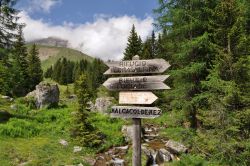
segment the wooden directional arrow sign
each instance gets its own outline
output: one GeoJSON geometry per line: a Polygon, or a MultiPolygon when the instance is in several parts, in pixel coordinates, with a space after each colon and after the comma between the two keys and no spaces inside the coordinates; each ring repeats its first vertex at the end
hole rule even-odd
{"type": "Polygon", "coordinates": [[[111,67],[103,74],[131,74],[150,73],[161,73],[165,71],[166,69],[170,67],[170,64],[166,61],[163,59],[153,59],[149,60],[140,60],[122,61],[113,61],[105,62],[107,66],[111,67]]]}
{"type": "Polygon", "coordinates": [[[151,104],[156,100],[159,98],[156,96],[151,92],[120,92],[119,95],[119,104],[151,104]]]}
{"type": "Polygon", "coordinates": [[[124,106],[113,106],[110,115],[111,113],[111,117],[131,118],[152,118],[159,117],[162,113],[162,112],[159,108],[155,107],[142,107],[124,106]]]}
{"type": "Polygon", "coordinates": [[[166,89],[170,89],[167,85],[163,83],[169,76],[170,75],[160,75],[156,76],[145,76],[127,77],[123,77],[109,78],[103,85],[110,90],[149,90],[166,89]]]}

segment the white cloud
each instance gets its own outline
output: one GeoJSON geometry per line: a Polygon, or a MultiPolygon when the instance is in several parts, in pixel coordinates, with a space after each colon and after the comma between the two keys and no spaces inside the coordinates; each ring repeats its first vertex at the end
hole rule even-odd
{"type": "Polygon", "coordinates": [[[141,36],[142,40],[146,39],[147,36],[150,35],[153,28],[153,20],[151,17],[147,17],[144,19],[139,19],[134,16],[108,17],[103,15],[95,16],[95,21],[76,25],[72,23],[68,22],[64,22],[63,25],[52,25],[42,20],[35,20],[30,17],[27,13],[21,11],[20,16],[20,21],[26,24],[26,26],[24,29],[24,36],[27,41],[31,41],[37,39],[46,38],[52,36],[68,40],[71,47],[81,51],[89,55],[100,58],[104,60],[109,60],[107,59],[116,60],[123,58],[123,53],[127,43],[127,39],[133,23],[135,26],[138,34],[141,36]]]}
{"type": "Polygon", "coordinates": [[[27,8],[28,12],[42,11],[43,12],[49,13],[51,8],[57,4],[61,3],[61,0],[30,0],[27,8]]]}

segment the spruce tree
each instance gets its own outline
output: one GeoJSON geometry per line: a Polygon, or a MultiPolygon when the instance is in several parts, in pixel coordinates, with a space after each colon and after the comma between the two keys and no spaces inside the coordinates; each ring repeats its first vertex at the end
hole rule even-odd
{"type": "Polygon", "coordinates": [[[76,139],[80,143],[84,146],[90,147],[94,147],[98,146],[102,142],[100,138],[100,134],[98,130],[95,127],[91,125],[88,118],[90,113],[87,109],[87,102],[90,101],[90,97],[88,87],[87,79],[86,75],[83,74],[82,73],[76,81],[75,84],[76,93],[78,98],[78,110],[74,118],[74,125],[72,130],[72,134],[76,139]]]}
{"type": "Polygon", "coordinates": [[[250,89],[250,61],[249,57],[250,53],[250,31],[247,22],[250,18],[249,11],[246,1],[223,0],[218,3],[213,11],[210,21],[211,25],[212,37],[213,42],[216,47],[216,55],[213,61],[213,68],[211,69],[206,81],[202,82],[206,91],[202,96],[206,102],[206,108],[203,108],[200,112],[200,117],[203,122],[203,127],[205,130],[203,137],[208,138],[204,140],[207,143],[214,143],[214,147],[209,151],[218,152],[217,159],[224,158],[229,163],[233,165],[250,165],[250,161],[246,159],[250,157],[249,149],[244,145],[249,141],[250,137],[249,117],[250,113],[249,105],[250,101],[249,93],[250,89]],[[216,144],[211,141],[218,136],[221,143],[216,144]],[[236,152],[238,148],[242,150],[240,152],[236,152]],[[221,152],[221,148],[226,150],[221,152]],[[206,136],[210,135],[210,139],[206,136]]]}
{"type": "Polygon", "coordinates": [[[147,38],[147,39],[143,44],[142,53],[141,57],[143,58],[141,59],[151,59],[156,58],[157,54],[157,43],[154,31],[152,31],[151,37],[147,38]]]}
{"type": "Polygon", "coordinates": [[[52,66],[48,68],[44,74],[44,77],[47,78],[52,78],[53,68],[52,66]]]}
{"type": "Polygon", "coordinates": [[[173,53],[167,60],[169,60],[172,66],[171,75],[173,79],[172,89],[169,97],[172,98],[171,106],[176,109],[181,109],[186,111],[187,118],[193,128],[197,128],[200,125],[197,117],[197,112],[199,108],[200,100],[195,97],[203,92],[202,91],[201,81],[205,80],[208,74],[208,70],[211,66],[210,65],[213,58],[213,47],[209,40],[209,33],[208,35],[209,28],[208,21],[209,23],[210,10],[214,2],[197,1],[193,0],[191,2],[175,0],[165,1],[160,0],[160,7],[157,11],[159,15],[158,20],[158,26],[167,31],[169,40],[166,44],[173,53]]]}
{"type": "Polygon", "coordinates": [[[0,93],[3,94],[8,95],[12,95],[12,89],[14,85],[15,81],[12,77],[13,74],[12,67],[9,55],[14,42],[16,33],[17,33],[17,29],[19,25],[17,22],[18,18],[17,16],[17,12],[13,7],[16,1],[17,0],[1,0],[0,3],[0,85],[1,85],[0,89],[0,93]]]}
{"type": "Polygon", "coordinates": [[[38,57],[38,53],[39,54],[35,44],[33,44],[29,52],[28,59],[28,71],[30,79],[29,85],[30,83],[30,88],[31,90],[35,88],[36,85],[40,83],[43,79],[43,71],[42,71],[40,58],[38,57]]]}
{"type": "Polygon", "coordinates": [[[65,58],[63,58],[61,64],[60,72],[60,76],[58,82],[63,85],[66,85],[67,83],[67,59],[65,58]]]}
{"type": "Polygon", "coordinates": [[[17,15],[18,11],[13,8],[14,4],[15,6],[16,0],[1,0],[0,3],[0,48],[11,48],[15,39],[15,35],[17,31],[19,25],[17,22],[18,18],[17,15]]]}
{"type": "Polygon", "coordinates": [[[141,55],[142,51],[142,42],[135,29],[135,26],[133,25],[129,35],[128,40],[127,47],[125,48],[124,57],[123,59],[126,60],[131,60],[133,56],[137,55],[141,55]]]}
{"type": "Polygon", "coordinates": [[[30,82],[30,79],[28,69],[27,53],[27,49],[25,45],[25,41],[24,41],[22,32],[22,28],[20,25],[18,32],[18,34],[16,40],[14,44],[13,53],[13,75],[15,82],[14,86],[12,91],[13,95],[18,96],[22,96],[28,93],[30,85],[29,80],[30,82]]]}
{"type": "Polygon", "coordinates": [[[249,1],[224,0],[220,1],[181,1],[177,0],[167,1],[160,0],[160,8],[157,10],[158,14],[158,26],[163,29],[162,40],[162,45],[166,51],[166,59],[170,61],[171,67],[170,74],[172,78],[171,86],[172,90],[166,95],[171,103],[171,109],[176,110],[184,110],[193,128],[196,129],[188,143],[193,147],[192,151],[213,159],[225,162],[221,165],[248,165],[250,164],[248,159],[250,155],[248,145],[250,136],[249,133],[249,87],[250,77],[249,73],[250,65],[249,57],[250,53],[249,49],[250,15],[249,1]]]}

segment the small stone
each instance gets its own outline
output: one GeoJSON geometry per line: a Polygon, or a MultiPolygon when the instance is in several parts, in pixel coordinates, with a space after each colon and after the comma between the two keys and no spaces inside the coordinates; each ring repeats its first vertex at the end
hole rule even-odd
{"type": "Polygon", "coordinates": [[[78,146],[74,146],[74,150],[73,151],[74,153],[79,152],[82,150],[82,147],[78,146]]]}
{"type": "Polygon", "coordinates": [[[10,106],[11,110],[15,110],[16,112],[17,108],[17,105],[15,104],[13,104],[10,106]]]}
{"type": "Polygon", "coordinates": [[[172,155],[173,156],[170,152],[165,149],[164,150],[163,148],[159,150],[156,157],[156,161],[157,160],[159,161],[156,163],[160,164],[160,161],[164,160],[162,161],[164,162],[168,162],[172,160],[173,159],[172,155]]]}
{"type": "Polygon", "coordinates": [[[65,146],[69,145],[67,144],[69,143],[65,140],[62,139],[58,142],[61,144],[65,146]]]}
{"type": "Polygon", "coordinates": [[[169,140],[165,145],[168,151],[174,154],[185,153],[189,152],[188,151],[188,149],[182,144],[178,142],[171,140],[169,140]]]}
{"type": "Polygon", "coordinates": [[[10,100],[12,98],[8,96],[2,96],[1,98],[3,99],[10,100]]]}
{"type": "Polygon", "coordinates": [[[124,146],[118,147],[115,148],[123,150],[128,150],[128,145],[124,146]]]}
{"type": "Polygon", "coordinates": [[[111,166],[124,166],[124,160],[123,159],[115,158],[111,160],[111,166]]]}

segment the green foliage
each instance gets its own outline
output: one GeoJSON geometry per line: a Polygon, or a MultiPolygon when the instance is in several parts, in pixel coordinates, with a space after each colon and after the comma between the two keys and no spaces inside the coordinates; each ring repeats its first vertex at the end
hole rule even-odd
{"type": "Polygon", "coordinates": [[[105,137],[103,139],[103,143],[98,148],[99,151],[107,150],[109,148],[113,146],[120,146],[124,144],[125,142],[123,135],[121,132],[122,125],[126,124],[124,123],[126,122],[121,119],[115,119],[111,118],[107,115],[105,115],[98,113],[91,113],[89,119],[89,123],[90,123],[96,128],[98,128],[105,137]]]}
{"type": "MultiPolygon", "coordinates": [[[[169,85],[172,89],[165,97],[170,106],[164,108],[180,111],[185,111],[184,116],[175,116],[176,121],[166,118],[172,128],[164,130],[162,134],[187,143],[191,146],[194,153],[200,154],[208,159],[217,161],[226,165],[249,165],[248,160],[245,158],[249,155],[246,143],[250,139],[249,128],[249,119],[247,120],[249,113],[249,87],[250,77],[249,73],[250,65],[249,57],[250,53],[249,41],[249,30],[250,10],[248,1],[225,0],[221,1],[198,1],[192,0],[188,2],[184,1],[174,0],[167,1],[159,0],[159,8],[155,10],[158,15],[158,27],[163,30],[158,39],[158,56],[162,57],[169,61],[171,65],[169,85]],[[184,134],[187,139],[182,140],[182,132],[187,130],[182,127],[191,125],[193,131],[188,136],[184,134]]],[[[204,165],[197,163],[192,163],[185,159],[184,164],[189,163],[188,165],[204,165]]],[[[175,111],[171,111],[172,114],[178,115],[175,111]]]]}
{"type": "Polygon", "coordinates": [[[124,57],[123,59],[126,60],[131,60],[133,56],[138,55],[140,56],[142,51],[142,43],[141,39],[137,34],[136,29],[135,31],[135,26],[133,25],[129,35],[128,40],[127,47],[125,48],[124,57]]]}
{"type": "Polygon", "coordinates": [[[40,83],[43,79],[43,72],[41,68],[41,64],[40,60],[38,56],[38,51],[35,44],[31,47],[29,54],[27,58],[28,60],[28,72],[30,79],[30,83],[29,81],[30,87],[30,89],[35,89],[35,86],[40,83]]]}
{"type": "Polygon", "coordinates": [[[0,135],[14,137],[12,138],[19,137],[30,137],[38,135],[41,129],[37,126],[39,125],[33,122],[20,119],[12,118],[6,123],[8,124],[0,124],[0,135]]]}
{"type": "Polygon", "coordinates": [[[16,41],[14,44],[13,55],[13,74],[12,76],[15,81],[13,84],[12,93],[13,96],[23,96],[27,94],[29,90],[29,83],[30,79],[28,70],[27,51],[27,47],[26,49],[24,38],[23,39],[22,27],[20,27],[18,33],[16,41]]]}
{"type": "Polygon", "coordinates": [[[86,75],[87,83],[87,89],[89,90],[88,94],[92,97],[96,97],[97,90],[102,83],[106,80],[106,78],[103,74],[107,69],[106,65],[104,64],[102,60],[98,59],[94,59],[92,63],[89,62],[85,60],[80,60],[82,61],[76,62],[70,61],[65,58],[61,59],[59,59],[54,65],[47,69],[48,70],[44,73],[45,78],[51,78],[59,83],[63,85],[67,85],[68,84],[73,83],[78,79],[81,74],[85,74],[86,75]]]}
{"type": "Polygon", "coordinates": [[[18,11],[13,8],[14,4],[15,6],[16,0],[1,0],[0,3],[0,48],[7,48],[12,46],[13,42],[13,40],[15,37],[16,32],[17,28],[19,25],[17,22],[18,18],[17,15],[18,11]]]}
{"type": "MultiPolygon", "coordinates": [[[[50,55],[47,59],[43,60],[42,61],[42,67],[43,71],[45,71],[52,66],[60,59],[66,58],[69,61],[75,62],[75,63],[79,62],[78,63],[83,60],[84,61],[86,61],[90,63],[92,62],[94,58],[83,53],[79,51],[73,49],[61,47],[46,46],[42,45],[37,45],[38,50],[42,52],[48,52],[49,56],[50,55]]],[[[32,47],[32,45],[27,45],[28,48],[32,47]]]]}
{"type": "Polygon", "coordinates": [[[174,161],[172,165],[175,166],[206,166],[211,165],[211,166],[214,164],[208,164],[208,163],[205,159],[200,156],[194,155],[182,155],[181,160],[179,161],[174,161]]]}
{"type": "Polygon", "coordinates": [[[156,39],[154,31],[152,31],[152,34],[150,38],[147,38],[147,39],[143,44],[142,52],[141,57],[141,59],[152,59],[157,57],[157,47],[158,43],[156,39]]]}
{"type": "Polygon", "coordinates": [[[87,79],[86,75],[82,74],[80,76],[78,80],[76,80],[75,85],[76,92],[78,99],[78,109],[74,116],[73,121],[74,124],[72,128],[72,133],[71,135],[82,145],[88,147],[95,147],[99,146],[102,142],[101,137],[102,135],[98,129],[90,123],[89,119],[89,115],[90,113],[87,109],[87,102],[90,100],[89,95],[89,91],[88,86],[87,79]]]}

